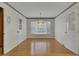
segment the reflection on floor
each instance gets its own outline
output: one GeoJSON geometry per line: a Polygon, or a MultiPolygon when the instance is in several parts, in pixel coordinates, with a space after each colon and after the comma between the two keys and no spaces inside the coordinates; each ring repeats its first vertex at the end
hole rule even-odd
{"type": "Polygon", "coordinates": [[[49,43],[45,41],[34,41],[36,42],[32,42],[31,49],[31,55],[47,55],[48,53],[49,43]],[[42,52],[42,53],[41,54],[41,52],[42,52]]]}
{"type": "Polygon", "coordinates": [[[69,56],[76,55],[70,51],[63,46],[54,39],[50,38],[51,39],[47,38],[29,38],[23,42],[18,46],[8,53],[7,52],[6,56],[69,56]]]}

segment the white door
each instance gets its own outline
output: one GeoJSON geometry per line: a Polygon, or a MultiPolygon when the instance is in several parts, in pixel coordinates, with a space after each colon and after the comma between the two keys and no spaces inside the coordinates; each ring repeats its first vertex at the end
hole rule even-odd
{"type": "Polygon", "coordinates": [[[77,47],[76,45],[77,51],[78,56],[79,54],[79,12],[77,12],[77,24],[76,22],[77,26],[77,36],[76,43],[77,47]]]}
{"type": "Polygon", "coordinates": [[[71,51],[76,52],[76,19],[75,15],[76,17],[75,12],[72,12],[68,14],[67,23],[67,38],[66,45],[71,51]]]}
{"type": "Polygon", "coordinates": [[[68,32],[68,17],[67,14],[65,20],[64,18],[65,22],[64,21],[65,26],[64,35],[63,44],[66,45],[68,40],[67,34],[68,32]]]}

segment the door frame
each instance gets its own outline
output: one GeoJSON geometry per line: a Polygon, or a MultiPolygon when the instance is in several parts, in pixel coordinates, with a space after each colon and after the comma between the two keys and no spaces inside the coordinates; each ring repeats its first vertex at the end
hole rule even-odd
{"type": "Polygon", "coordinates": [[[4,10],[1,6],[0,9],[3,9],[1,10],[2,12],[2,33],[3,31],[2,36],[2,56],[4,53],[4,10]]]}

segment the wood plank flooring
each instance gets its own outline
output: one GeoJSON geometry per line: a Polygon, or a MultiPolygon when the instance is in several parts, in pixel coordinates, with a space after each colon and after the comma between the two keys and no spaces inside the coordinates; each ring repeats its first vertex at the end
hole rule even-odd
{"type": "Polygon", "coordinates": [[[2,48],[0,48],[0,57],[2,54],[2,48]]]}
{"type": "Polygon", "coordinates": [[[11,51],[8,53],[4,55],[6,56],[75,56],[75,54],[69,50],[67,49],[53,38],[29,38],[24,41],[19,45],[11,51]]]}

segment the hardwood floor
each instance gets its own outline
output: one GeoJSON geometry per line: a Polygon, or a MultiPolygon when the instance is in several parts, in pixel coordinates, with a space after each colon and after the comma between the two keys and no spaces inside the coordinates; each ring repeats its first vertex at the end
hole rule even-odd
{"type": "Polygon", "coordinates": [[[2,54],[2,48],[0,48],[0,57],[2,54]]]}
{"type": "Polygon", "coordinates": [[[28,38],[28,39],[24,41],[19,45],[11,51],[4,56],[38,56],[36,55],[41,56],[72,56],[76,55],[67,49],[62,45],[54,39],[52,38],[28,38]]]}

